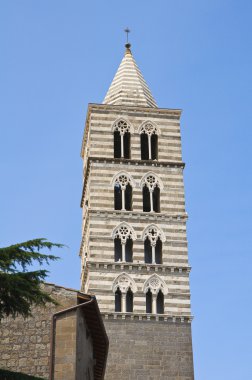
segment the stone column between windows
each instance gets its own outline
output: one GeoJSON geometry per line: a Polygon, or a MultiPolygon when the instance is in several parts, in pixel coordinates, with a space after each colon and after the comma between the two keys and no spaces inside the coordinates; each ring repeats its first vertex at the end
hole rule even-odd
{"type": "Polygon", "coordinates": [[[120,133],[121,139],[121,158],[125,157],[124,156],[124,139],[123,141],[124,137],[124,134],[122,133],[120,133]]]}
{"type": "Polygon", "coordinates": [[[152,294],[152,313],[155,314],[157,313],[157,296],[156,294],[152,294]]]}
{"type": "Polygon", "coordinates": [[[126,294],[124,293],[122,293],[122,312],[125,313],[126,311],[126,294]]]}
{"type": "Polygon", "coordinates": [[[150,208],[151,210],[149,211],[153,212],[153,189],[151,188],[149,188],[150,198],[150,208]]]}
{"type": "Polygon", "coordinates": [[[156,244],[155,243],[151,243],[152,251],[152,264],[155,264],[155,246],[156,244]]]}
{"type": "Polygon", "coordinates": [[[125,211],[125,188],[122,188],[122,211],[125,211]]]}
{"type": "Polygon", "coordinates": [[[149,155],[149,159],[150,161],[152,157],[151,152],[151,136],[152,135],[148,134],[148,147],[149,155]]]}
{"type": "Polygon", "coordinates": [[[123,241],[121,242],[122,246],[122,262],[125,262],[125,252],[126,240],[125,242],[123,241]]]}

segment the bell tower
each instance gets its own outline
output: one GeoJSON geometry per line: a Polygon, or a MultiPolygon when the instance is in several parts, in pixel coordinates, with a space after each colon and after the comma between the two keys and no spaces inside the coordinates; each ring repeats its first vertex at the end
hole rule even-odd
{"type": "Polygon", "coordinates": [[[181,109],[159,109],[132,55],[130,44],[127,42],[124,56],[102,104],[89,104],[87,114],[81,153],[83,160],[83,190],[81,204],[83,210],[82,229],[82,239],[80,253],[82,266],[81,277],[81,287],[83,291],[95,294],[103,317],[110,344],[106,380],[150,379],[183,380],[194,380],[192,351],[189,271],[186,230],[187,214],[185,210],[183,174],[184,165],[181,153],[180,120],[181,109]]]}

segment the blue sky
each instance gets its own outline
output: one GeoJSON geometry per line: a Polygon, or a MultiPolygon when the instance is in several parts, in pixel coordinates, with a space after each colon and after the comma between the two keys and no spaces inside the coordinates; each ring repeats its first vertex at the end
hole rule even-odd
{"type": "Polygon", "coordinates": [[[193,321],[193,339],[196,380],[252,380],[251,346],[252,332],[250,319],[252,294],[251,273],[251,121],[252,56],[251,49],[251,22],[252,6],[250,1],[140,0],[116,1],[10,0],[1,2],[0,19],[1,58],[0,63],[0,129],[1,212],[0,239],[2,246],[37,237],[45,237],[53,241],[67,244],[69,248],[59,252],[63,260],[51,265],[49,281],[75,288],[79,288],[80,266],[78,255],[81,233],[81,215],[80,204],[82,176],[80,149],[87,103],[101,103],[123,55],[125,38],[123,30],[128,25],[131,29],[130,39],[134,56],[160,107],[183,109],[181,126],[182,130],[183,158],[186,163],[185,176],[186,205],[189,216],[188,227],[189,257],[192,267],[191,280],[193,321]]]}

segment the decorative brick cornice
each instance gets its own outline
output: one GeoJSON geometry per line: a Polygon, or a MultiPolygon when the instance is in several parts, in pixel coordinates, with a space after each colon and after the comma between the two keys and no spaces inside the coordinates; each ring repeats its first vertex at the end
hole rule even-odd
{"type": "Polygon", "coordinates": [[[194,317],[190,315],[180,316],[164,314],[155,315],[153,314],[141,314],[131,313],[105,312],[101,312],[102,315],[105,320],[116,320],[139,321],[144,322],[142,321],[148,322],[150,321],[172,323],[191,323],[194,317]]]}
{"type": "Polygon", "coordinates": [[[130,112],[136,112],[141,113],[143,112],[147,114],[167,114],[171,116],[176,116],[178,119],[180,116],[182,111],[181,109],[161,108],[145,107],[141,106],[121,105],[117,105],[93,103],[89,103],[88,106],[88,110],[90,111],[94,110],[113,111],[117,111],[121,114],[123,112],[127,114],[130,112]]]}
{"type": "Polygon", "coordinates": [[[118,262],[114,262],[110,263],[106,262],[93,262],[87,261],[87,269],[99,270],[101,269],[106,270],[110,272],[118,272],[125,271],[152,274],[150,273],[168,274],[185,275],[189,274],[191,270],[191,266],[183,267],[172,266],[160,264],[131,263],[125,262],[126,263],[118,262]]]}
{"type": "Polygon", "coordinates": [[[149,160],[133,159],[119,158],[97,157],[93,156],[92,158],[91,156],[87,158],[89,162],[108,163],[110,163],[124,165],[131,166],[129,165],[142,166],[158,167],[171,168],[183,168],[185,167],[185,163],[180,161],[165,161],[149,160]]]}
{"type": "Polygon", "coordinates": [[[93,216],[99,216],[106,219],[106,218],[110,217],[115,218],[122,218],[122,216],[125,220],[129,219],[142,220],[148,220],[149,222],[154,221],[162,221],[166,222],[173,221],[185,221],[188,219],[188,215],[186,212],[182,213],[178,213],[174,214],[175,213],[167,214],[169,213],[143,212],[128,211],[116,210],[94,210],[91,208],[89,208],[88,213],[93,216]]]}

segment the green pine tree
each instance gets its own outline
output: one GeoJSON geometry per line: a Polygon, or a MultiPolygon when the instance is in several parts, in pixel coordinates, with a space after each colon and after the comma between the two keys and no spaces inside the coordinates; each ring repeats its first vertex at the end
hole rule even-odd
{"type": "Polygon", "coordinates": [[[29,270],[31,266],[36,262],[40,265],[57,260],[59,257],[52,255],[44,254],[40,252],[43,249],[47,249],[51,250],[54,246],[60,248],[64,245],[50,242],[45,239],[35,239],[26,242],[13,245],[8,247],[0,248],[0,320],[7,316],[15,317],[19,315],[26,317],[31,315],[31,307],[34,305],[44,305],[48,302],[58,305],[57,303],[49,294],[42,290],[41,283],[44,281],[48,274],[47,270],[43,269],[32,271],[29,270]]]}

